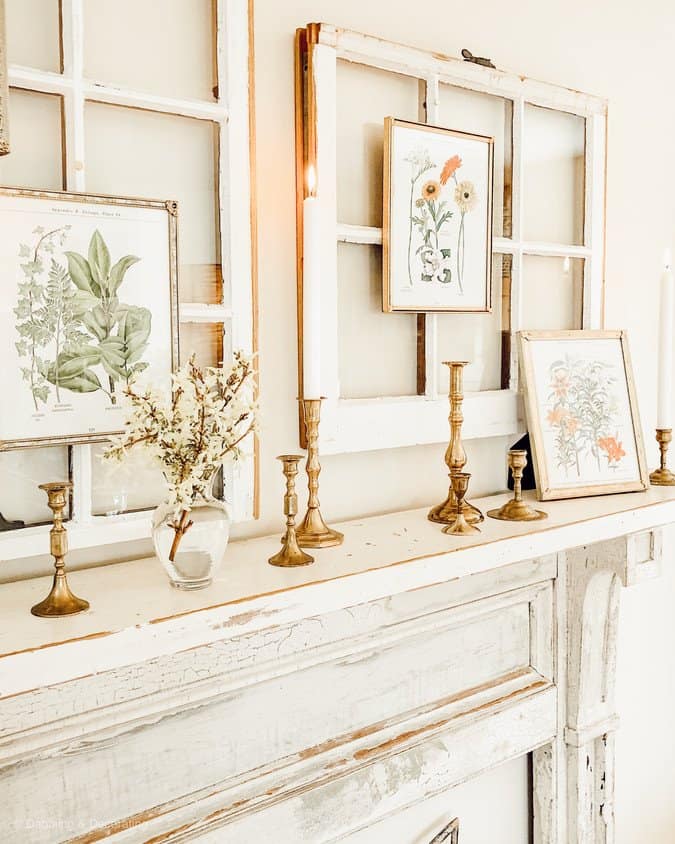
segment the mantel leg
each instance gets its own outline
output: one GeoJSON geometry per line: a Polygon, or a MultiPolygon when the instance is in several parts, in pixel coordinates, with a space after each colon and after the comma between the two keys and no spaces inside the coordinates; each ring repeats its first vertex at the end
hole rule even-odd
{"type": "Polygon", "coordinates": [[[615,704],[616,651],[621,587],[631,585],[646,577],[657,576],[660,563],[660,534],[656,533],[624,537],[572,550],[561,556],[560,567],[565,569],[567,601],[559,635],[566,636],[566,676],[560,681],[561,703],[564,707],[567,807],[566,812],[567,844],[612,844],[614,837],[615,734],[619,721],[615,704]]]}

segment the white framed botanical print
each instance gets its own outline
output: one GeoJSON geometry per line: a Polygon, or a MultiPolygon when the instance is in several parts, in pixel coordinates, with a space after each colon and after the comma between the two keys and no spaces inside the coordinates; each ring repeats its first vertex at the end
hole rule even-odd
{"type": "Polygon", "coordinates": [[[538,495],[542,500],[647,490],[648,476],[627,337],[624,331],[585,330],[581,331],[525,331],[519,333],[526,409],[538,495]]]}
{"type": "Polygon", "coordinates": [[[0,192],[0,334],[4,364],[0,372],[0,449],[103,440],[124,428],[123,391],[132,378],[144,371],[154,381],[168,381],[177,360],[177,204],[172,202],[2,188],[0,192]]]}
{"type": "Polygon", "coordinates": [[[383,261],[383,308],[386,312],[397,311],[424,312],[428,311],[487,312],[491,310],[493,138],[390,118],[385,118],[383,261]]]}

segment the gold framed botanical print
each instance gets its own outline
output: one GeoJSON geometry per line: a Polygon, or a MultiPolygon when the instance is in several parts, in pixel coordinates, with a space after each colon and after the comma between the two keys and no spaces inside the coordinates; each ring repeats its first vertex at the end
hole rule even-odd
{"type": "Polygon", "coordinates": [[[526,412],[539,499],[546,500],[646,490],[649,482],[626,331],[579,330],[575,331],[524,331],[519,333],[526,412]]]}
{"type": "Polygon", "coordinates": [[[101,441],[124,428],[124,414],[121,405],[124,386],[146,369],[154,381],[168,381],[178,358],[177,319],[177,204],[173,202],[15,189],[0,189],[0,285],[0,331],[4,364],[0,372],[0,450],[30,446],[101,441]]]}
{"type": "Polygon", "coordinates": [[[494,138],[387,117],[385,123],[383,245],[383,308],[384,312],[403,311],[490,312],[491,304],[493,158],[494,138]]]}

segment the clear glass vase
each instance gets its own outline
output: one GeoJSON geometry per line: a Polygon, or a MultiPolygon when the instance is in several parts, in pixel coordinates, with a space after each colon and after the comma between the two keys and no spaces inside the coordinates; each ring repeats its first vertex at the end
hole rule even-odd
{"type": "Polygon", "coordinates": [[[212,581],[214,573],[221,564],[228,544],[230,527],[230,513],[226,504],[212,497],[205,497],[194,501],[189,510],[176,510],[175,506],[165,503],[156,508],[153,518],[153,540],[155,552],[165,569],[173,586],[182,589],[199,589],[208,586],[212,581]]]}

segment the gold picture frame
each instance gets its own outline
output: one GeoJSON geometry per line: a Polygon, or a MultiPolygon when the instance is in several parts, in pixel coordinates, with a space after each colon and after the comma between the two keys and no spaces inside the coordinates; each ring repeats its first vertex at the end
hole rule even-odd
{"type": "Polygon", "coordinates": [[[157,200],[82,193],[0,188],[0,218],[4,241],[0,245],[0,277],[5,288],[0,309],[0,336],[4,337],[5,365],[0,376],[0,451],[30,447],[102,442],[124,429],[121,400],[124,379],[147,368],[170,375],[179,362],[178,313],[177,203],[172,200],[157,200]]]}
{"type": "Polygon", "coordinates": [[[538,497],[541,501],[647,490],[649,482],[637,400],[626,332],[621,330],[519,331],[520,355],[524,397],[538,497]]]}
{"type": "Polygon", "coordinates": [[[492,309],[492,228],[494,168],[494,137],[471,133],[387,117],[384,123],[383,218],[383,312],[430,312],[489,313],[492,309]],[[467,227],[469,231],[469,261],[467,266],[467,227]]]}
{"type": "Polygon", "coordinates": [[[4,0],[0,0],[0,157],[9,153],[8,108],[8,69],[6,41],[6,29],[5,6],[4,0]]]}

